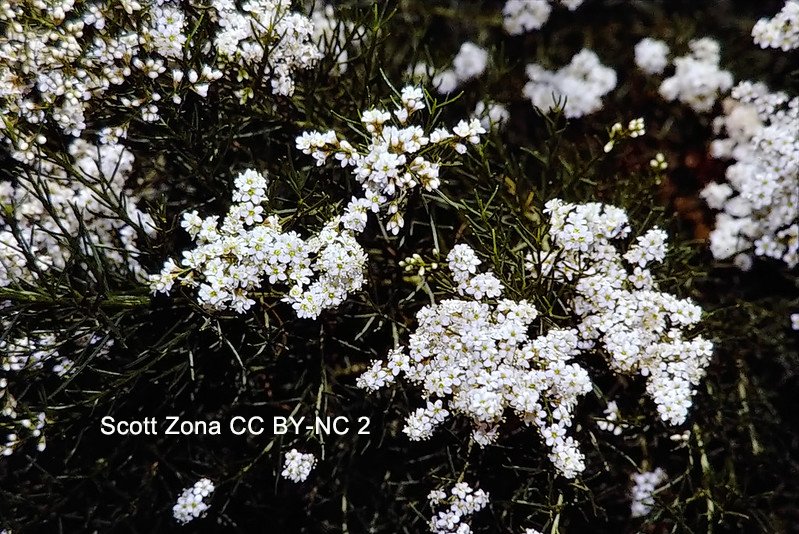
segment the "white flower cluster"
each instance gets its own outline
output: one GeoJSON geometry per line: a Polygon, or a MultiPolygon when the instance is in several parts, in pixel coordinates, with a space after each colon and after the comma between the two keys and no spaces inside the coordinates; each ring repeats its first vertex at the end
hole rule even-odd
{"type": "Polygon", "coordinates": [[[302,482],[306,480],[310,474],[316,463],[316,459],[314,455],[310,453],[302,453],[295,449],[291,449],[286,455],[284,461],[284,468],[282,472],[282,476],[294,482],[302,482]]]}
{"type": "Polygon", "coordinates": [[[653,495],[657,488],[666,481],[666,474],[660,467],[652,471],[647,471],[640,473],[634,473],[631,477],[633,484],[631,491],[631,513],[632,517],[642,517],[648,515],[654,505],[653,495]]]}
{"type": "Polygon", "coordinates": [[[547,203],[545,212],[550,215],[551,250],[537,259],[528,255],[529,268],[574,288],[576,294],[570,307],[580,321],[577,329],[550,329],[545,335],[529,338],[529,327],[539,314],[529,302],[501,299],[502,283],[491,273],[478,273],[479,259],[468,245],[455,245],[446,258],[460,299],[449,299],[423,307],[417,314],[418,325],[406,346],[391,350],[385,363],[377,361],[356,381],[359,387],[372,391],[385,387],[401,375],[422,387],[425,405],[408,416],[403,431],[413,440],[427,439],[453,412],[472,419],[474,440],[482,446],[496,441],[506,410],[513,410],[524,422],[537,427],[558,472],[571,479],[584,469],[583,457],[574,438],[567,435],[578,400],[593,388],[587,371],[573,360],[583,351],[597,349],[606,356],[612,372],[647,376],[647,392],[656,404],[661,420],[677,425],[685,421],[695,387],[703,377],[712,352],[712,343],[700,337],[687,339],[684,330],[698,323],[702,310],[689,301],[658,291],[648,266],[663,261],[666,253],[666,233],[656,227],[638,238],[622,255],[611,242],[629,235],[626,213],[617,208],[596,203],[573,206],[556,199],[547,203]]]}
{"type": "Polygon", "coordinates": [[[378,108],[368,109],[362,113],[361,120],[369,135],[369,143],[354,145],[332,130],[322,133],[318,131],[305,132],[296,139],[296,145],[303,153],[313,156],[318,165],[323,165],[331,155],[344,167],[352,167],[354,175],[364,189],[363,197],[351,200],[342,219],[345,228],[360,232],[365,228],[368,211],[378,213],[385,208],[389,215],[387,230],[396,235],[405,224],[401,208],[409,191],[420,185],[428,191],[436,190],[440,184],[439,176],[443,154],[450,148],[463,155],[468,146],[478,144],[486,131],[478,119],[462,120],[451,130],[441,127],[428,132],[420,126],[408,123],[410,118],[426,107],[423,91],[419,87],[407,86],[401,92],[399,104],[393,112],[378,108]]]}
{"type": "Polygon", "coordinates": [[[437,73],[433,78],[432,82],[439,93],[444,94],[450,93],[464,83],[481,76],[485,71],[488,61],[488,51],[471,42],[464,42],[453,60],[452,68],[449,68],[437,73]]]}
{"type": "Polygon", "coordinates": [[[575,285],[576,294],[571,305],[574,312],[582,320],[578,326],[581,349],[600,348],[614,372],[626,374],[638,373],[647,378],[647,392],[654,401],[662,421],[678,426],[685,421],[695,388],[703,377],[712,353],[713,344],[699,336],[688,340],[685,330],[699,323],[702,309],[687,299],[681,300],[667,293],[658,291],[649,267],[664,260],[666,253],[666,233],[656,227],[638,237],[622,256],[612,241],[624,238],[630,231],[626,214],[619,208],[598,203],[574,205],[556,199],[547,202],[545,212],[550,215],[552,248],[538,267],[530,256],[530,269],[553,275],[558,280],[575,285]]]}
{"type": "Polygon", "coordinates": [[[734,161],[726,170],[726,183],[709,183],[700,194],[712,209],[719,210],[710,239],[710,249],[717,259],[735,258],[736,264],[745,269],[751,265],[751,254],[777,259],[794,268],[799,263],[799,97],[790,97],[782,92],[770,93],[764,84],[743,82],[733,90],[733,99],[725,103],[725,114],[716,120],[717,129],[726,133],[727,137],[715,140],[711,146],[711,154],[715,157],[734,161]]]}
{"type": "Polygon", "coordinates": [[[787,0],[781,10],[772,19],[764,18],[759,20],[752,29],[753,42],[763,48],[779,48],[786,51],[799,48],[799,0],[787,0]]]}
{"type": "Polygon", "coordinates": [[[66,164],[38,157],[35,171],[21,172],[12,181],[0,180],[0,206],[14,206],[13,210],[0,212],[0,288],[13,283],[34,281],[38,271],[64,268],[71,257],[65,239],[84,231],[80,244],[88,253],[92,247],[101,248],[107,261],[113,265],[130,269],[138,278],[144,278],[144,273],[137,260],[136,231],[122,217],[135,222],[150,235],[156,231],[151,217],[137,208],[138,197],[125,190],[125,182],[133,168],[133,155],[120,144],[92,145],[78,138],[69,147],[70,162],[66,164]],[[113,202],[120,198],[126,199],[121,205],[114,206],[113,202]]]}
{"type": "Polygon", "coordinates": [[[483,446],[496,440],[506,408],[512,409],[528,424],[534,424],[551,450],[550,458],[561,473],[570,478],[584,469],[583,458],[574,439],[566,435],[578,398],[591,390],[591,382],[585,369],[570,360],[579,353],[577,331],[556,329],[534,339],[528,338],[528,328],[538,313],[529,302],[501,299],[494,305],[480,300],[500,298],[503,286],[492,273],[476,273],[480,261],[470,247],[461,244],[454,247],[447,258],[459,295],[471,297],[467,300],[447,300],[423,308],[417,315],[418,327],[410,337],[408,347],[392,350],[385,365],[378,361],[358,379],[358,386],[373,391],[390,383],[401,373],[410,381],[422,386],[427,405],[408,416],[404,430],[411,440],[427,439],[452,411],[472,418],[474,440],[483,446]]]}
{"type": "Polygon", "coordinates": [[[204,516],[210,506],[203,501],[214,492],[215,488],[213,484],[209,479],[204,478],[199,480],[191,487],[184,489],[173,508],[173,516],[180,524],[186,524],[195,519],[204,516]]]}
{"type": "MultiPolygon", "coordinates": [[[[40,133],[42,123],[49,123],[67,135],[79,136],[91,121],[90,112],[111,106],[126,108],[146,123],[159,120],[159,108],[167,99],[179,104],[189,91],[205,97],[211,84],[225,77],[244,101],[252,92],[251,72],[257,72],[276,95],[291,95],[294,89],[292,75],[295,70],[311,67],[321,54],[311,40],[314,30],[309,17],[291,11],[291,0],[248,0],[239,11],[234,0],[212,0],[210,8],[172,0],[76,2],[72,0],[3,2],[0,17],[4,33],[0,41],[0,107],[3,111],[0,127],[0,137],[31,159],[32,147],[47,141],[40,133]],[[212,36],[212,42],[191,42],[189,35],[201,36],[207,33],[212,36]],[[126,90],[118,92],[114,89],[124,85],[126,90]]],[[[111,128],[124,127],[128,119],[122,118],[111,128]]]]}
{"type": "Polygon", "coordinates": [[[241,73],[240,64],[263,65],[263,78],[270,83],[273,94],[290,95],[294,93],[293,71],[313,66],[321,54],[313,41],[314,29],[312,21],[307,17],[291,10],[291,0],[248,0],[239,10],[234,0],[213,0],[212,5],[217,12],[219,29],[213,40],[220,58],[221,66],[229,66],[241,73]]]}
{"type": "Polygon", "coordinates": [[[651,75],[663,73],[669,63],[669,55],[670,51],[668,45],[662,41],[647,37],[638,42],[634,49],[636,65],[644,72],[651,75]]]}
{"type": "Polygon", "coordinates": [[[604,419],[597,420],[597,426],[600,430],[609,432],[617,436],[621,434],[627,425],[621,422],[621,415],[616,401],[609,401],[604,412],[604,419]]]}
{"type": "Polygon", "coordinates": [[[675,73],[670,77],[665,79],[661,84],[659,90],[662,97],[670,101],[677,100],[688,105],[697,112],[705,112],[710,111],[721,93],[728,91],[733,86],[733,78],[731,72],[719,69],[720,55],[720,46],[718,42],[710,38],[700,38],[689,42],[690,53],[674,59],[675,73]]]}
{"type": "Polygon", "coordinates": [[[799,313],[794,313],[790,315],[791,326],[792,330],[799,331],[799,313]]]}
{"type": "MultiPolygon", "coordinates": [[[[517,35],[534,30],[540,29],[549,19],[555,0],[507,0],[502,10],[503,18],[503,25],[506,32],[512,35],[517,35]]],[[[559,3],[572,11],[578,8],[585,0],[559,0],[559,3]]]]}
{"type": "Polygon", "coordinates": [[[459,482],[452,487],[448,496],[444,490],[432,490],[428,496],[428,500],[433,508],[448,505],[448,509],[437,512],[430,521],[431,532],[435,534],[468,534],[472,532],[470,525],[464,521],[473,514],[485,508],[489,502],[489,494],[480,489],[474,490],[467,482],[459,482]]]}
{"type": "Polygon", "coordinates": [[[603,107],[602,97],[615,88],[617,83],[617,76],[614,70],[601,64],[597,55],[592,50],[584,49],[573,57],[569,64],[554,72],[548,70],[537,64],[527,65],[526,70],[529,80],[523,88],[523,95],[531,101],[535,107],[545,111],[554,110],[560,103],[567,118],[577,118],[597,111],[603,107]]]}
{"type": "Polygon", "coordinates": [[[256,302],[252,297],[267,280],[270,285],[284,284],[291,286],[282,300],[290,303],[300,318],[316,318],[322,310],[335,307],[345,300],[349,292],[359,290],[364,282],[363,270],[367,259],[365,253],[355,239],[352,231],[342,227],[342,218],[334,217],[316,234],[305,240],[294,231],[284,232],[277,216],[265,216],[263,205],[266,201],[267,179],[255,170],[247,170],[235,178],[234,203],[219,226],[218,216],[200,218],[196,212],[184,213],[182,226],[197,243],[196,248],[184,252],[180,265],[169,259],[160,274],[150,275],[150,284],[155,292],[169,293],[177,280],[185,286],[196,287],[199,301],[212,309],[232,309],[243,314],[256,302]]]}

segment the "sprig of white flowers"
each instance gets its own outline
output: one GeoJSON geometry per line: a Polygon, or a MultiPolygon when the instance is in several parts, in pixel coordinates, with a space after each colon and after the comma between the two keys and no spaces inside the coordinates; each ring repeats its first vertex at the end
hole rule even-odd
{"type": "Polygon", "coordinates": [[[365,283],[363,271],[367,258],[351,230],[342,227],[342,218],[334,217],[317,233],[305,240],[295,231],[284,232],[277,216],[265,214],[267,179],[255,170],[247,170],[238,175],[235,181],[234,202],[220,225],[218,216],[209,216],[203,219],[194,211],[184,214],[182,226],[198,244],[195,248],[184,253],[180,265],[169,259],[160,274],[150,275],[150,284],[155,292],[169,293],[176,281],[185,286],[196,287],[199,301],[213,310],[231,309],[244,314],[255,302],[253,296],[267,281],[270,286],[289,286],[283,299],[291,304],[299,317],[315,318],[325,309],[337,306],[353,291],[358,290],[365,283]]]}
{"type": "Polygon", "coordinates": [[[502,129],[510,118],[510,114],[506,106],[502,104],[494,102],[487,102],[483,100],[477,102],[474,111],[472,115],[480,120],[481,125],[488,131],[494,129],[502,129]]]}
{"type": "Polygon", "coordinates": [[[292,449],[286,453],[284,461],[284,468],[281,474],[284,477],[296,483],[305,481],[316,464],[316,459],[314,455],[310,453],[301,453],[296,449],[292,449]]]}
{"type": "MultiPolygon", "coordinates": [[[[673,59],[674,73],[662,81],[658,91],[664,99],[672,101],[676,100],[688,105],[697,112],[706,112],[711,110],[718,98],[733,86],[733,78],[731,72],[719,68],[721,48],[717,41],[706,36],[689,42],[690,53],[673,59]]],[[[635,62],[641,70],[651,75],[662,74],[669,64],[669,47],[665,42],[646,37],[635,46],[635,62]]]]}
{"type": "Polygon", "coordinates": [[[312,131],[305,132],[295,140],[297,148],[315,159],[318,165],[322,165],[332,156],[343,167],[351,167],[353,175],[363,187],[363,197],[351,199],[342,222],[346,228],[359,232],[365,227],[368,212],[386,211],[389,216],[386,226],[387,230],[396,235],[404,225],[402,207],[407,196],[413,188],[420,186],[430,192],[440,186],[440,168],[446,163],[445,156],[453,150],[459,154],[465,154],[469,145],[477,145],[486,130],[477,119],[461,120],[451,131],[441,126],[428,132],[419,125],[409,124],[410,119],[426,108],[425,95],[420,87],[408,86],[401,90],[397,107],[392,111],[380,108],[366,109],[361,116],[361,121],[370,137],[368,142],[353,145],[342,135],[330,130],[326,132],[312,131]]]}
{"type": "Polygon", "coordinates": [[[603,107],[602,97],[615,88],[617,83],[617,74],[612,68],[602,65],[596,53],[588,49],[583,49],[573,57],[569,64],[553,72],[537,64],[527,64],[526,71],[529,80],[523,88],[523,95],[531,101],[534,106],[544,111],[550,111],[561,105],[567,118],[577,118],[596,112],[603,107]]]}
{"type": "Polygon", "coordinates": [[[582,457],[573,438],[566,435],[577,399],[592,389],[587,372],[571,359],[579,353],[576,330],[553,329],[546,335],[530,340],[527,330],[539,313],[529,302],[501,299],[495,304],[481,301],[500,298],[503,287],[493,273],[477,273],[480,261],[469,246],[461,244],[453,248],[447,256],[449,268],[461,299],[449,299],[423,308],[417,315],[418,327],[410,338],[408,346],[392,350],[385,365],[377,360],[358,380],[358,386],[371,391],[384,387],[401,375],[422,387],[426,405],[408,416],[404,430],[411,440],[427,439],[453,412],[469,417],[474,425],[473,437],[482,447],[495,441],[506,409],[512,409],[528,424],[534,424],[552,450],[551,459],[566,477],[573,477],[584,468],[582,457]]]}
{"type": "Polygon", "coordinates": [[[609,432],[617,436],[622,434],[627,425],[621,421],[621,415],[616,401],[609,401],[604,411],[604,419],[597,419],[597,426],[600,430],[609,432]]]}
{"type": "Polygon", "coordinates": [[[173,517],[180,523],[185,525],[187,523],[206,514],[210,506],[203,501],[214,492],[215,488],[214,484],[208,479],[202,478],[191,487],[184,489],[173,508],[173,517]]]}
{"type": "Polygon", "coordinates": [[[429,524],[432,534],[468,534],[472,532],[470,525],[464,521],[473,514],[485,508],[489,502],[489,494],[480,489],[475,490],[467,482],[458,482],[450,490],[449,495],[444,490],[432,490],[428,496],[428,501],[432,507],[440,507],[448,505],[447,509],[437,512],[431,519],[429,524]]]}
{"type": "Polygon", "coordinates": [[[606,355],[611,369],[617,373],[642,375],[647,378],[647,392],[656,404],[661,420],[676,426],[685,422],[695,388],[703,377],[712,353],[713,344],[700,336],[689,339],[686,333],[701,320],[701,308],[687,299],[680,299],[658,290],[650,268],[665,259],[667,235],[662,229],[654,228],[637,238],[623,255],[612,242],[627,236],[630,232],[626,214],[618,208],[597,203],[569,204],[556,199],[548,202],[545,211],[550,215],[552,248],[539,265],[529,256],[529,269],[553,275],[557,280],[573,285],[576,295],[570,306],[581,321],[578,326],[581,349],[597,348],[606,355]]]}
{"type": "Polygon", "coordinates": [[[603,150],[606,153],[611,152],[618,141],[629,138],[636,138],[645,134],[645,123],[643,118],[637,118],[628,122],[626,129],[620,122],[614,123],[609,132],[609,141],[604,145],[603,150]]]}
{"type": "Polygon", "coordinates": [[[777,48],[787,51],[799,48],[799,1],[793,0],[786,0],[782,9],[774,17],[761,19],[753,26],[752,35],[754,42],[762,48],[777,48]]]}
{"type": "Polygon", "coordinates": [[[717,259],[733,258],[738,266],[747,270],[752,262],[752,254],[782,261],[791,268],[799,264],[799,97],[792,97],[782,92],[770,92],[763,83],[742,82],[733,91],[733,99],[725,102],[725,114],[717,118],[715,124],[718,131],[726,133],[727,137],[716,139],[711,146],[711,154],[715,157],[734,161],[726,170],[726,182],[708,184],[700,194],[711,208],[718,211],[715,226],[710,236],[710,250],[717,259]]]}
{"type": "MultiPolygon", "coordinates": [[[[555,4],[555,0],[507,0],[502,10],[503,18],[503,24],[505,31],[511,35],[517,35],[534,30],[541,29],[548,20],[552,10],[552,5],[555,4]]],[[[566,7],[571,11],[575,11],[585,0],[559,0],[560,4],[566,7]]]]}
{"type": "Polygon", "coordinates": [[[550,450],[550,460],[564,477],[573,478],[586,467],[576,439],[567,434],[578,399],[593,389],[588,372],[575,360],[583,351],[596,350],[606,356],[611,371],[647,376],[647,391],[656,404],[661,419],[673,425],[684,422],[694,389],[704,374],[713,345],[700,337],[686,339],[684,330],[698,322],[702,311],[690,302],[658,291],[648,267],[665,259],[666,233],[656,228],[637,238],[622,256],[612,242],[630,234],[626,213],[616,207],[593,203],[580,205],[568,204],[556,199],[547,203],[545,212],[550,216],[550,250],[528,258],[528,268],[572,288],[577,293],[570,307],[580,322],[576,329],[551,328],[546,334],[531,338],[528,331],[539,314],[531,302],[502,299],[503,286],[492,272],[478,273],[479,259],[468,245],[457,244],[446,257],[458,297],[423,307],[417,314],[417,327],[406,346],[391,350],[386,362],[377,361],[357,380],[358,386],[372,392],[403,376],[421,387],[425,405],[408,416],[403,431],[413,440],[425,440],[454,413],[472,419],[474,441],[483,446],[495,441],[507,410],[513,410],[525,424],[534,425],[550,450]]]}
{"type": "Polygon", "coordinates": [[[644,471],[640,473],[634,473],[631,477],[633,484],[631,491],[631,516],[636,518],[645,516],[650,513],[654,505],[654,493],[659,486],[665,482],[667,478],[666,474],[660,467],[652,471],[644,471]]]}
{"type": "Polygon", "coordinates": [[[634,49],[636,65],[644,72],[651,75],[662,74],[668,65],[670,49],[664,41],[648,37],[643,39],[636,44],[634,49]]]}

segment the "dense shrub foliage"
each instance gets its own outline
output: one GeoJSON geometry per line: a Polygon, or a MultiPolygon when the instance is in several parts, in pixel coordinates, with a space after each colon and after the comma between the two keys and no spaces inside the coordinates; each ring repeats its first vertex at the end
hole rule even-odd
{"type": "Polygon", "coordinates": [[[799,448],[795,411],[799,364],[799,3],[795,0],[496,0],[292,2],[288,0],[0,0],[0,532],[87,532],[234,531],[380,533],[797,532],[799,448]]]}

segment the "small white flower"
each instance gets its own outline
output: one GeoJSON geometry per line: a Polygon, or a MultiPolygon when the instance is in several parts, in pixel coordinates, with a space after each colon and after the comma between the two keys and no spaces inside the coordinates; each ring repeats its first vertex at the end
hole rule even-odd
{"type": "Polygon", "coordinates": [[[313,454],[300,452],[296,449],[292,449],[285,455],[284,468],[281,474],[284,477],[294,482],[302,482],[307,479],[316,463],[316,460],[313,454]]]}

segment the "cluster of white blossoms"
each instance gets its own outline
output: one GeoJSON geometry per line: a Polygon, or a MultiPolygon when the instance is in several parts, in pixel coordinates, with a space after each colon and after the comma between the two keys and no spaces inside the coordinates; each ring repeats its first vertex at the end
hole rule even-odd
{"type": "Polygon", "coordinates": [[[489,57],[488,51],[471,42],[464,42],[453,60],[452,68],[448,68],[435,74],[431,82],[440,94],[449,94],[463,84],[482,75],[487,67],[489,57]]]}
{"type": "Polygon", "coordinates": [[[221,67],[228,67],[244,79],[248,78],[246,74],[242,76],[241,64],[263,65],[263,81],[270,83],[273,94],[290,95],[294,92],[293,72],[297,70],[311,67],[322,55],[313,41],[314,27],[311,19],[300,13],[291,12],[291,0],[250,0],[244,3],[241,11],[234,0],[213,0],[212,5],[217,15],[219,28],[214,38],[214,44],[217,50],[221,67]]]}
{"type": "Polygon", "coordinates": [[[351,199],[341,220],[345,228],[358,232],[365,228],[368,212],[378,213],[385,210],[388,214],[387,230],[396,235],[405,224],[401,208],[412,188],[419,186],[430,192],[440,186],[439,174],[446,155],[451,155],[452,149],[459,154],[466,153],[469,145],[477,145],[486,130],[478,119],[462,120],[451,130],[441,127],[428,131],[416,124],[409,124],[409,120],[426,107],[424,94],[421,88],[408,86],[402,89],[397,106],[393,111],[377,108],[365,110],[360,118],[369,135],[369,142],[353,145],[341,135],[331,130],[324,133],[317,131],[304,132],[296,141],[296,146],[304,153],[312,156],[321,167],[331,156],[343,167],[351,167],[353,175],[363,187],[363,196],[351,199]]]}
{"type": "Polygon", "coordinates": [[[772,19],[764,18],[759,20],[752,29],[753,42],[763,48],[778,48],[786,51],[799,48],[799,0],[787,0],[782,9],[772,19]]]}
{"type": "Polygon", "coordinates": [[[480,489],[474,490],[467,482],[458,482],[450,490],[449,495],[444,490],[432,490],[427,498],[432,508],[447,506],[445,510],[438,511],[431,519],[429,524],[432,534],[468,534],[472,532],[470,525],[464,521],[473,514],[485,508],[489,502],[489,494],[480,489]]]}
{"type": "Polygon", "coordinates": [[[700,337],[688,339],[684,330],[698,323],[702,309],[689,301],[658,291],[649,267],[665,259],[667,235],[657,227],[638,237],[622,256],[611,241],[628,236],[627,214],[617,208],[596,203],[573,205],[556,199],[547,203],[545,212],[550,215],[550,251],[528,256],[528,268],[559,283],[567,284],[576,292],[570,310],[580,321],[576,329],[551,328],[547,333],[531,338],[529,332],[539,313],[529,301],[502,299],[503,286],[492,272],[478,273],[479,259],[468,245],[456,245],[446,257],[458,297],[423,307],[417,314],[417,326],[406,347],[393,348],[385,362],[376,361],[357,379],[357,386],[374,392],[402,376],[422,388],[423,406],[408,416],[403,431],[413,440],[427,439],[451,414],[463,415],[472,421],[474,440],[483,447],[498,439],[499,427],[510,409],[527,425],[534,425],[550,450],[549,458],[564,477],[573,478],[586,467],[577,442],[569,433],[578,399],[593,389],[588,372],[575,360],[583,351],[596,350],[605,355],[612,372],[647,377],[647,392],[654,401],[662,421],[676,425],[685,422],[694,391],[711,359],[712,343],[700,337]]]}
{"type": "Polygon", "coordinates": [[[213,493],[215,489],[214,484],[208,479],[204,478],[199,480],[191,487],[184,489],[173,508],[173,516],[180,524],[186,524],[195,519],[203,516],[207,511],[210,506],[203,501],[213,493]]]}
{"type": "Polygon", "coordinates": [[[636,65],[644,72],[651,75],[658,74],[662,74],[669,64],[669,55],[670,51],[668,45],[662,41],[647,37],[638,42],[634,49],[636,65]]]}
{"type": "Polygon", "coordinates": [[[286,453],[284,461],[284,468],[281,474],[283,477],[295,482],[302,482],[306,480],[310,474],[316,463],[316,459],[314,455],[310,453],[301,453],[296,449],[292,449],[286,453]]]}
{"type": "MultiPolygon", "coordinates": [[[[544,24],[548,21],[552,10],[552,4],[556,4],[555,0],[507,0],[502,10],[503,18],[503,25],[506,32],[512,35],[517,35],[542,28],[544,24]]],[[[585,0],[558,0],[558,3],[573,11],[579,7],[585,0]]]]}
{"type": "Polygon", "coordinates": [[[618,408],[616,401],[609,401],[604,411],[604,419],[597,420],[597,426],[600,430],[609,432],[617,436],[621,434],[627,425],[621,421],[621,414],[618,408]]]}
{"type": "Polygon", "coordinates": [[[150,284],[155,292],[169,293],[176,281],[185,286],[197,288],[198,301],[212,309],[232,309],[239,313],[247,311],[256,302],[252,297],[265,284],[290,286],[282,300],[291,303],[299,317],[316,318],[322,310],[335,307],[345,300],[349,292],[360,289],[364,282],[363,271],[367,258],[351,231],[343,227],[342,217],[334,217],[317,233],[305,240],[295,231],[284,232],[277,216],[265,214],[267,179],[255,170],[246,170],[236,177],[232,205],[220,225],[218,216],[199,217],[196,211],[184,213],[182,226],[196,242],[196,248],[184,252],[180,264],[168,259],[161,272],[150,276],[150,284]]]}
{"type": "Polygon", "coordinates": [[[523,88],[523,95],[531,101],[535,107],[545,111],[552,110],[561,105],[567,118],[578,118],[601,109],[603,105],[602,97],[615,88],[617,83],[617,75],[613,69],[602,65],[597,55],[592,50],[584,49],[573,57],[570,63],[554,72],[548,70],[537,64],[528,64],[526,70],[529,80],[523,88]]]}
{"type": "Polygon", "coordinates": [[[540,261],[528,256],[532,270],[551,275],[562,282],[575,285],[576,294],[571,304],[572,310],[581,320],[578,326],[580,349],[599,349],[605,355],[612,370],[622,374],[639,374],[647,378],[647,392],[654,401],[661,419],[669,424],[678,425],[685,421],[696,387],[703,377],[712,354],[713,344],[700,336],[689,339],[686,331],[701,320],[701,308],[692,302],[658,290],[650,268],[664,259],[667,251],[667,235],[662,229],[654,228],[637,237],[623,255],[612,242],[626,237],[630,232],[626,214],[619,208],[598,203],[569,204],[556,199],[547,202],[545,212],[550,215],[552,248],[540,261]]]}
{"type": "Polygon", "coordinates": [[[407,418],[404,432],[413,440],[427,439],[453,412],[469,417],[473,424],[473,438],[483,447],[498,438],[498,430],[507,409],[512,409],[528,424],[534,424],[551,450],[550,457],[560,472],[571,478],[584,469],[583,458],[574,439],[566,435],[578,398],[592,390],[587,371],[571,360],[579,353],[577,331],[565,329],[551,329],[548,334],[531,339],[527,330],[539,313],[529,302],[498,299],[494,305],[484,301],[501,297],[502,285],[492,273],[477,273],[480,260],[471,248],[462,244],[453,248],[446,258],[459,295],[467,299],[449,299],[423,308],[417,315],[418,327],[411,335],[408,345],[391,351],[387,363],[377,361],[358,380],[358,386],[373,391],[387,385],[400,375],[423,388],[426,407],[418,409],[407,418]]]}
{"type": "Polygon", "coordinates": [[[138,197],[125,189],[125,183],[133,168],[133,155],[118,144],[92,145],[79,138],[69,145],[69,163],[56,162],[44,157],[37,157],[33,168],[19,173],[11,180],[0,180],[0,206],[13,206],[14,210],[0,211],[0,287],[22,282],[33,282],[41,271],[65,268],[70,258],[70,252],[64,241],[82,233],[82,239],[77,242],[88,254],[93,247],[101,248],[107,261],[112,265],[128,269],[140,279],[145,277],[137,259],[139,251],[136,245],[137,231],[128,221],[132,221],[150,235],[156,231],[151,217],[137,208],[138,197]]]}
{"type": "Polygon", "coordinates": [[[733,90],[732,99],[725,102],[725,114],[717,118],[715,125],[718,131],[726,133],[726,137],[715,140],[711,145],[711,153],[714,157],[734,161],[726,170],[726,183],[709,183],[700,194],[711,208],[719,211],[716,216],[715,227],[710,236],[710,249],[717,259],[733,258],[739,267],[748,269],[751,263],[752,254],[781,260],[791,268],[799,264],[799,97],[791,97],[781,92],[771,93],[763,83],[743,82],[733,90]]]}
{"type": "MultiPolygon", "coordinates": [[[[690,53],[674,59],[674,74],[662,81],[659,90],[662,97],[670,101],[677,100],[688,105],[697,112],[709,112],[721,94],[729,90],[733,84],[733,77],[730,72],[719,68],[720,56],[720,46],[718,42],[706,37],[693,40],[689,43],[690,53]]],[[[649,66],[653,67],[661,58],[650,43],[647,47],[649,51],[649,66]]]]}
{"type": "Polygon", "coordinates": [[[159,107],[169,102],[179,103],[191,92],[206,98],[210,85],[224,78],[243,101],[252,94],[252,73],[256,73],[274,94],[291,95],[294,89],[292,73],[315,64],[321,53],[311,39],[315,30],[309,17],[291,11],[291,0],[249,0],[239,9],[233,0],[213,0],[208,7],[170,0],[103,0],[92,2],[23,0],[16,2],[3,2],[0,18],[4,33],[0,41],[0,106],[3,110],[0,126],[0,138],[21,152],[32,153],[32,147],[47,141],[40,133],[42,124],[52,125],[66,135],[79,136],[91,121],[91,112],[105,117],[110,107],[128,109],[128,115],[116,113],[118,122],[109,127],[124,127],[135,117],[146,122],[159,121],[159,107]],[[204,35],[210,35],[208,42],[192,41],[204,35]]]}
{"type": "Polygon", "coordinates": [[[660,467],[652,471],[647,471],[640,473],[634,473],[631,477],[633,484],[631,491],[631,513],[632,517],[642,517],[648,515],[655,503],[653,496],[656,489],[665,482],[667,477],[665,472],[660,467]]]}
{"type": "Polygon", "coordinates": [[[791,326],[792,330],[799,331],[799,313],[794,313],[790,315],[791,326]]]}

